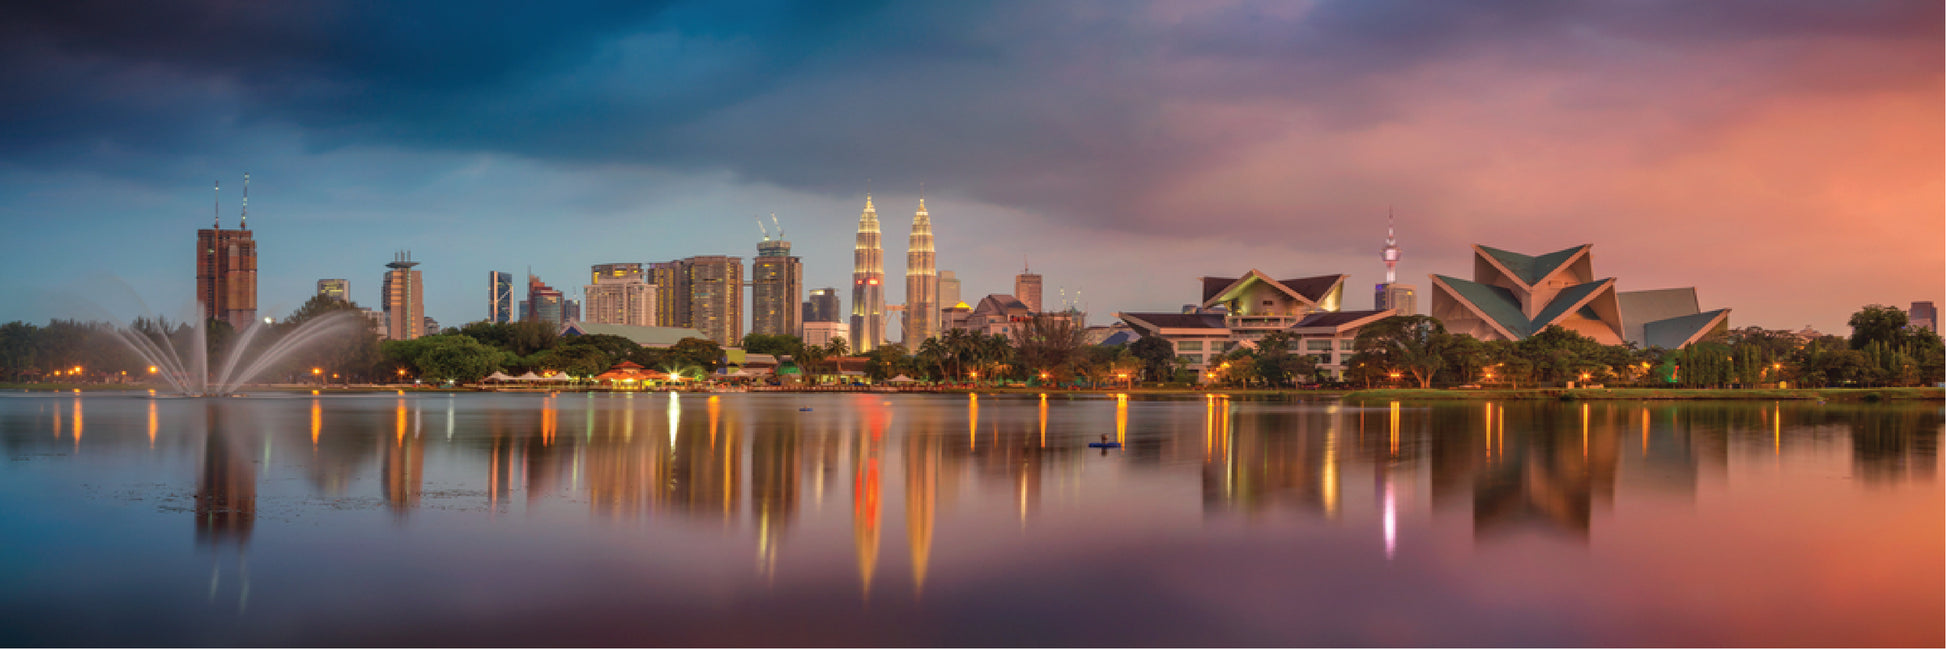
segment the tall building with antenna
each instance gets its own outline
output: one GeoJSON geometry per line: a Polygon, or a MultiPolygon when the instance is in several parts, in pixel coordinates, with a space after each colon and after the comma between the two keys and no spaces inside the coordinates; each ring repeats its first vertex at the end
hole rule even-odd
{"type": "Polygon", "coordinates": [[[1388,209],[1388,224],[1385,245],[1381,250],[1381,258],[1386,267],[1385,282],[1375,285],[1374,298],[1374,308],[1379,310],[1396,308],[1398,316],[1416,315],[1416,287],[1396,283],[1396,266],[1402,255],[1402,250],[1397,244],[1392,214],[1388,209]]]}
{"type": "Polygon", "coordinates": [[[929,215],[922,196],[913,220],[907,256],[906,283],[906,306],[902,328],[904,342],[909,351],[916,351],[919,344],[939,333],[939,279],[936,273],[934,240],[929,215]]]}
{"type": "Polygon", "coordinates": [[[384,274],[382,282],[382,304],[388,338],[395,340],[409,340],[425,335],[425,317],[421,271],[412,269],[420,263],[411,260],[410,251],[402,251],[395,254],[394,260],[386,265],[389,270],[384,274]]]}
{"type": "MultiPolygon", "coordinates": [[[[204,319],[220,319],[240,330],[254,323],[257,317],[257,249],[251,233],[247,228],[247,192],[250,175],[246,173],[242,216],[239,229],[225,230],[220,226],[220,198],[214,202],[214,220],[212,229],[198,229],[197,266],[197,297],[204,319]]],[[[220,181],[212,190],[220,192],[220,181]]]]}
{"type": "Polygon", "coordinates": [[[884,278],[880,226],[875,209],[868,193],[860,219],[855,241],[852,303],[850,329],[852,353],[861,354],[881,346],[884,340],[884,319],[885,307],[883,293],[884,278]]]}
{"type": "Polygon", "coordinates": [[[752,263],[753,282],[751,315],[752,321],[751,332],[756,334],[800,336],[802,281],[802,264],[799,258],[791,255],[791,245],[784,237],[784,232],[773,213],[770,220],[777,230],[774,241],[760,218],[758,223],[765,238],[757,245],[758,254],[752,263]]]}
{"type": "Polygon", "coordinates": [[[1016,276],[1014,296],[1027,307],[1031,313],[1040,313],[1043,309],[1043,279],[1041,275],[1032,273],[1030,268],[1024,264],[1023,273],[1016,276]]]}

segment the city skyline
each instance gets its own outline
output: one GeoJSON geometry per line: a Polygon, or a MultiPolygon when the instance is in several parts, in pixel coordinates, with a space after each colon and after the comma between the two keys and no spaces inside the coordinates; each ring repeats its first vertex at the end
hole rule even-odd
{"type": "MultiPolygon", "coordinates": [[[[481,319],[482,271],[529,267],[541,277],[578,277],[590,264],[749,253],[748,214],[775,212],[791,223],[807,286],[842,286],[855,206],[868,188],[889,207],[927,201],[951,216],[933,226],[969,296],[1004,291],[1022,253],[1035,260],[1051,294],[1083,292],[1093,312],[1175,309],[1176,279],[1258,267],[1282,277],[1345,271],[1354,287],[1380,282],[1370,234],[1392,204],[1412,253],[1399,268],[1401,285],[1466,272],[1465,244],[1485,240],[1532,251],[1600,243],[1605,266],[1643,290],[1695,283],[1704,300],[1736,308],[1736,326],[1837,331],[1859,305],[1946,301],[1938,4],[1739,3],[1531,8],[1458,4],[1402,11],[1383,3],[1152,5],[1115,13],[1064,7],[841,7],[820,18],[788,12],[765,23],[707,5],[477,17],[437,6],[311,21],[284,8],[34,6],[5,25],[9,95],[25,99],[0,110],[0,218],[30,244],[0,265],[0,321],[76,316],[66,284],[118,277],[163,315],[187,308],[196,295],[179,234],[208,220],[208,181],[252,171],[259,201],[258,311],[281,318],[311,296],[318,278],[365,277],[394,250],[410,248],[423,263],[427,315],[450,325],[481,319]],[[343,53],[294,47],[356,26],[386,26],[343,53]],[[523,25],[536,39],[482,38],[489,25],[523,25]],[[680,57],[648,45],[659,38],[696,47],[680,57]],[[236,30],[290,36],[284,39],[217,39],[236,30]],[[893,39],[861,39],[855,29],[901,34],[893,39]],[[508,124],[458,133],[448,123],[508,124]],[[433,25],[439,39],[395,26],[433,25]]],[[[377,308],[376,281],[352,281],[351,300],[377,308]]],[[[905,303],[903,282],[891,281],[886,303],[905,303]]]]}

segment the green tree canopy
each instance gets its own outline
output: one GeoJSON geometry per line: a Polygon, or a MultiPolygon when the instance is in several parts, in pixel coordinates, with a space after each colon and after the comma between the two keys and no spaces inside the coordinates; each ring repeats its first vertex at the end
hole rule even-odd
{"type": "Polygon", "coordinates": [[[1423,388],[1430,387],[1431,378],[1445,363],[1443,356],[1448,341],[1444,325],[1432,317],[1415,315],[1390,317],[1360,328],[1353,346],[1364,362],[1380,364],[1390,369],[1410,374],[1423,388]]]}

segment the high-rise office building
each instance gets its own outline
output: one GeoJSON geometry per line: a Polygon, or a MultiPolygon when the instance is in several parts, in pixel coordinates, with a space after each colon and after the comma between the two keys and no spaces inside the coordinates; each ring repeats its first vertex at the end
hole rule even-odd
{"type": "Polygon", "coordinates": [[[1392,221],[1392,215],[1388,213],[1388,224],[1385,245],[1381,250],[1381,258],[1386,267],[1385,282],[1376,285],[1374,291],[1374,308],[1378,310],[1395,309],[1400,316],[1416,315],[1416,287],[1396,283],[1396,266],[1402,255],[1402,250],[1397,244],[1392,221]]]}
{"type": "Polygon", "coordinates": [[[648,282],[648,275],[642,263],[617,263],[592,266],[591,283],[584,286],[585,308],[585,321],[590,323],[641,326],[655,326],[656,286],[648,282]]]}
{"type": "Polygon", "coordinates": [[[565,298],[562,292],[542,282],[537,276],[530,274],[528,278],[528,298],[523,304],[522,320],[542,322],[557,326],[563,322],[565,316],[563,309],[565,298]]]}
{"type": "Polygon", "coordinates": [[[1042,313],[1042,290],[1043,284],[1041,275],[1033,273],[1025,266],[1022,273],[1016,276],[1014,297],[1026,305],[1032,313],[1042,313]]]}
{"type": "Polygon", "coordinates": [[[486,321],[490,323],[507,323],[515,319],[512,309],[513,305],[513,286],[510,273],[497,271],[490,271],[489,284],[490,291],[489,300],[489,311],[486,321]]]}
{"type": "Polygon", "coordinates": [[[1412,285],[1394,283],[1380,285],[1377,308],[1382,309],[1396,309],[1396,315],[1403,316],[1417,315],[1416,310],[1416,287],[1412,285]]]}
{"type": "Polygon", "coordinates": [[[742,301],[743,271],[740,257],[712,255],[692,257],[681,260],[682,282],[689,287],[685,310],[689,317],[687,325],[701,332],[724,347],[735,347],[741,343],[743,319],[742,301]]]}
{"type": "Polygon", "coordinates": [[[1911,303],[1911,307],[1908,311],[1909,326],[1918,329],[1923,329],[1938,332],[1938,311],[1933,301],[1916,301],[1911,303]]]}
{"type": "Polygon", "coordinates": [[[921,197],[913,220],[907,256],[906,285],[906,306],[902,328],[902,336],[908,349],[916,351],[919,344],[939,333],[939,288],[935,265],[935,249],[929,214],[921,197]]]}
{"type": "Polygon", "coordinates": [[[569,298],[562,301],[562,322],[579,321],[582,315],[582,301],[569,298]]]}
{"type": "Polygon", "coordinates": [[[753,333],[773,335],[799,335],[799,329],[802,287],[802,265],[800,259],[790,255],[791,249],[790,243],[782,238],[783,233],[780,228],[777,240],[766,239],[758,244],[758,255],[753,261],[751,271],[753,282],[751,316],[753,333]]]}
{"type": "Polygon", "coordinates": [[[649,281],[656,286],[656,298],[653,316],[653,325],[667,327],[688,327],[688,312],[686,306],[689,290],[681,263],[672,261],[649,264],[648,273],[649,281]]]}
{"type": "Polygon", "coordinates": [[[865,206],[861,214],[855,241],[850,333],[852,353],[862,354],[880,346],[884,339],[884,318],[885,308],[883,294],[884,278],[880,226],[871,198],[867,194],[865,206]]]}
{"type": "Polygon", "coordinates": [[[423,286],[421,272],[413,269],[419,262],[412,261],[409,252],[402,252],[395,255],[394,261],[387,264],[388,269],[382,280],[382,299],[386,322],[387,337],[394,340],[411,340],[424,335],[424,319],[423,286]]]}
{"type": "Polygon", "coordinates": [[[957,278],[954,271],[938,271],[937,275],[938,281],[938,304],[942,310],[957,304],[961,301],[961,282],[957,278]]]}
{"type": "Polygon", "coordinates": [[[317,290],[316,294],[342,302],[349,302],[348,279],[319,279],[316,284],[317,290]]]}
{"type": "Polygon", "coordinates": [[[847,339],[847,326],[844,322],[832,321],[807,321],[802,326],[803,332],[801,338],[803,343],[808,346],[823,346],[833,339],[847,339]]]}
{"type": "Polygon", "coordinates": [[[221,319],[239,331],[256,322],[257,249],[251,233],[247,228],[247,198],[248,176],[246,172],[243,219],[239,229],[225,230],[220,226],[220,201],[216,202],[213,228],[198,230],[197,267],[197,296],[204,319],[221,319]]]}
{"type": "Polygon", "coordinates": [[[840,299],[835,288],[821,288],[810,291],[808,300],[804,303],[803,312],[803,322],[843,322],[840,299]]]}

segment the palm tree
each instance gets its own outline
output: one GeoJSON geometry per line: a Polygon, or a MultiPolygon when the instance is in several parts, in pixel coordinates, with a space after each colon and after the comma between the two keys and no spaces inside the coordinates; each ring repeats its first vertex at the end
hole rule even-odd
{"type": "Polygon", "coordinates": [[[935,376],[945,376],[945,364],[948,352],[940,337],[935,336],[927,339],[922,343],[914,357],[915,366],[923,365],[933,370],[935,376]]]}

